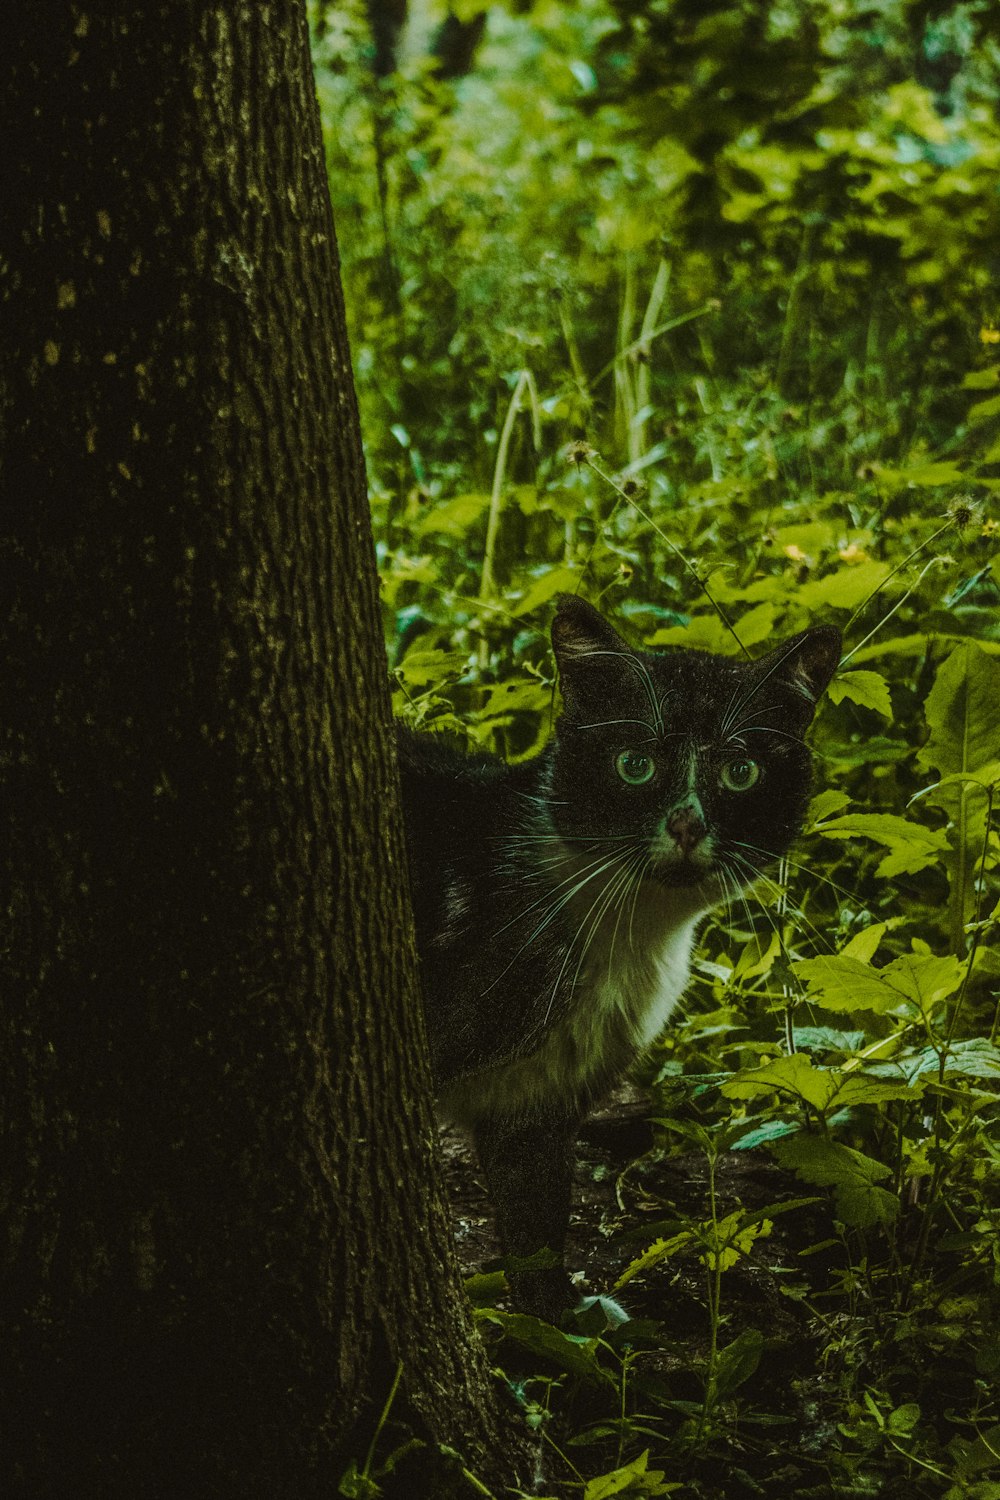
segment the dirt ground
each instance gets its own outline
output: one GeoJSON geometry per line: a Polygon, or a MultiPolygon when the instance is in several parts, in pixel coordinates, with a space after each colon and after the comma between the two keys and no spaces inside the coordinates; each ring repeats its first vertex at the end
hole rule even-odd
{"type": "MultiPolygon", "coordinates": [[[[826,1450],[834,1428],[823,1416],[822,1385],[829,1378],[818,1368],[819,1350],[802,1304],[782,1290],[792,1279],[798,1250],[829,1235],[829,1221],[808,1206],[774,1220],[774,1231],[723,1277],[723,1345],[750,1327],[766,1338],[761,1362],[742,1392],[735,1423],[683,1474],[684,1494],[718,1500],[780,1494],[806,1498],[897,1493],[892,1489],[832,1485],[826,1450]]],[[[572,1220],[566,1260],[570,1272],[581,1272],[588,1292],[610,1292],[619,1274],[656,1236],[654,1221],[672,1217],[707,1218],[706,1162],[696,1152],[667,1158],[654,1149],[648,1096],[626,1084],[585,1123],[578,1142],[572,1220]]],[[[704,1271],[695,1256],[666,1261],[629,1283],[617,1297],[633,1319],[656,1319],[666,1330],[643,1355],[642,1370],[669,1393],[671,1406],[701,1405],[709,1326],[704,1271]]],[[[459,1132],[447,1128],[441,1137],[459,1251],[465,1275],[476,1273],[499,1254],[484,1188],[471,1147],[459,1132]]],[[[760,1151],[730,1152],[719,1160],[716,1179],[719,1214],[805,1197],[809,1191],[760,1151]]],[[[665,1433],[674,1432],[684,1418],[667,1410],[660,1418],[665,1433]]],[[[544,1368],[530,1355],[527,1367],[544,1368]]],[[[546,1493],[559,1490],[549,1479],[546,1493]]]]}

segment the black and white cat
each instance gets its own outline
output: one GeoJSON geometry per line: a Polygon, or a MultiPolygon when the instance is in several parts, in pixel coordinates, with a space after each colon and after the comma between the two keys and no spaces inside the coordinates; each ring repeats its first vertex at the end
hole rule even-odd
{"type": "MultiPolygon", "coordinates": [[[[661,1031],[686,987],[697,926],[703,916],[785,852],[802,825],[812,778],[803,736],[840,658],[840,634],[830,625],[805,630],[755,662],[676,647],[656,654],[633,650],[594,608],[578,597],[562,595],[551,630],[564,706],[552,739],[538,757],[512,767],[487,754],[463,755],[434,737],[399,728],[403,800],[426,1020],[441,1114],[470,1128],[493,1201],[504,1254],[521,1258],[547,1246],[561,1255],[568,1221],[572,1143],[585,1112],[661,1031]]],[[[572,1299],[564,1270],[518,1272],[509,1278],[517,1303],[551,1319],[572,1299]]]]}

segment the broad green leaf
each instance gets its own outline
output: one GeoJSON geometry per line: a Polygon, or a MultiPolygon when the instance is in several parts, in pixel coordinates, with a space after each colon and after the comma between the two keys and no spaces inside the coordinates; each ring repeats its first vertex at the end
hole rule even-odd
{"type": "MultiPolygon", "coordinates": [[[[732,655],[739,651],[737,640],[719,616],[714,612],[693,616],[687,626],[671,626],[659,629],[649,638],[649,644],[655,648],[667,645],[678,645],[721,652],[732,655]]],[[[777,612],[773,603],[763,602],[732,622],[736,637],[743,646],[751,647],[769,638],[772,633],[777,612]]]]}
{"type": "Polygon", "coordinates": [[[829,1026],[796,1026],[792,1029],[796,1049],[811,1051],[834,1051],[849,1055],[856,1053],[865,1045],[866,1033],[860,1029],[847,1031],[829,1026]]]}
{"type": "Polygon", "coordinates": [[[608,1500],[614,1496],[631,1494],[637,1497],[652,1497],[667,1494],[681,1487],[679,1482],[664,1483],[665,1471],[648,1469],[649,1449],[628,1464],[587,1481],[584,1492],[584,1500],[608,1500]]]}
{"type": "Polygon", "coordinates": [[[996,389],[1000,383],[1000,365],[994,365],[979,371],[972,372],[966,375],[962,382],[962,388],[979,390],[996,389]]]}
{"type": "Polygon", "coordinates": [[[824,819],[839,811],[850,804],[851,798],[847,793],[834,789],[828,789],[811,799],[807,816],[807,828],[811,830],[824,819]]]}
{"type": "Polygon", "coordinates": [[[855,958],[843,955],[798,961],[792,964],[793,972],[809,986],[809,1000],[825,1009],[837,1011],[871,1010],[879,1014],[897,1011],[909,1004],[928,1017],[934,1006],[956,990],[962,979],[963,965],[952,955],[942,957],[920,954],[907,954],[878,971],[855,958]]]}
{"type": "Polygon", "coordinates": [[[781,939],[778,931],[771,931],[767,943],[762,943],[760,937],[755,935],[745,944],[732,975],[732,979],[747,979],[767,973],[781,952],[781,939]]]}
{"type": "Polygon", "coordinates": [[[923,464],[901,470],[894,470],[876,465],[879,480],[886,486],[894,489],[914,486],[922,488],[968,482],[968,476],[953,464],[945,462],[923,464]]]}
{"type": "Polygon", "coordinates": [[[893,764],[909,759],[914,751],[912,745],[905,740],[891,739],[883,735],[871,735],[845,743],[823,742],[823,759],[849,767],[869,767],[882,764],[893,764]]]}
{"type": "MultiPolygon", "coordinates": [[[[950,1043],[945,1060],[944,1075],[991,1079],[1000,1079],[1000,1049],[983,1037],[973,1037],[950,1043]]],[[[938,1076],[940,1068],[939,1052],[933,1046],[899,1053],[892,1061],[904,1071],[907,1078],[914,1079],[928,1075],[938,1076]]]]}
{"type": "Polygon", "coordinates": [[[844,1109],[863,1104],[882,1104],[892,1100],[919,1097],[923,1091],[922,1087],[903,1082],[874,1077],[859,1070],[839,1074],[840,1082],[834,1101],[838,1109],[844,1109]]]}
{"type": "Polygon", "coordinates": [[[845,1223],[858,1227],[891,1222],[898,1212],[898,1199],[892,1194],[876,1184],[890,1175],[890,1168],[841,1143],[801,1131],[776,1142],[770,1147],[782,1165],[794,1170],[804,1181],[833,1188],[838,1213],[845,1223]]]}
{"type": "Polygon", "coordinates": [[[792,1095],[821,1111],[825,1110],[836,1092],[836,1085],[830,1071],[816,1068],[805,1054],[796,1053],[777,1058],[757,1068],[742,1069],[731,1079],[722,1085],[721,1091],[726,1097],[748,1099],[773,1091],[792,1095]]]}
{"type": "Polygon", "coordinates": [[[502,1271],[474,1274],[464,1279],[465,1292],[473,1306],[494,1305],[505,1293],[507,1289],[506,1279],[502,1271]]]}
{"type": "Polygon", "coordinates": [[[934,1007],[957,990],[963,978],[964,966],[954,954],[940,957],[920,954],[907,954],[895,960],[880,972],[880,977],[914,1004],[924,1016],[930,1018],[934,1007]]]}
{"type": "Polygon", "coordinates": [[[811,579],[800,587],[796,596],[798,603],[807,610],[812,611],[822,608],[853,610],[866,598],[877,590],[887,579],[891,569],[888,563],[868,560],[862,563],[842,563],[835,571],[817,579],[811,579]]]}
{"type": "Polygon", "coordinates": [[[956,646],[939,668],[925,704],[925,715],[930,732],[929,738],[917,755],[918,764],[943,776],[959,773],[971,773],[1000,758],[1000,663],[971,641],[956,646]]]}
{"type": "Polygon", "coordinates": [[[485,1307],[473,1309],[475,1318],[498,1325],[510,1337],[533,1353],[552,1360],[559,1368],[595,1384],[604,1384],[611,1378],[600,1365],[597,1355],[599,1340],[595,1338],[581,1338],[565,1333],[543,1320],[524,1313],[509,1313],[485,1307]]]}
{"type": "Polygon", "coordinates": [[[686,1230],[667,1239],[657,1239],[638,1257],[629,1264],[616,1281],[613,1289],[618,1290],[634,1277],[652,1268],[663,1260],[691,1247],[695,1237],[693,1231],[686,1230]]]}
{"type": "Polygon", "coordinates": [[[467,653],[419,647],[409,651],[396,668],[395,674],[409,690],[420,690],[432,685],[439,687],[452,682],[464,673],[468,666],[469,660],[467,653]]]}
{"type": "Polygon", "coordinates": [[[808,985],[810,1001],[829,1011],[848,1012],[868,1010],[881,1014],[895,1010],[900,1004],[901,996],[883,977],[885,971],[876,971],[860,959],[839,955],[797,961],[792,964],[794,973],[808,985]]]}
{"type": "Polygon", "coordinates": [[[529,614],[551,600],[559,592],[572,592],[576,587],[579,580],[579,569],[567,566],[560,566],[548,570],[539,576],[526,590],[513,607],[513,611],[518,616],[529,614]]]}
{"type": "Polygon", "coordinates": [[[772,1220],[758,1215],[747,1223],[745,1210],[739,1209],[715,1223],[707,1221],[701,1226],[703,1239],[708,1242],[708,1246],[699,1257],[700,1261],[711,1270],[716,1270],[716,1264],[723,1273],[730,1269],[746,1256],[758,1239],[770,1237],[773,1227],[772,1220]]]}
{"type": "Polygon", "coordinates": [[[873,924],[854,934],[842,951],[840,956],[854,959],[869,964],[890,924],[886,921],[873,924]]]}
{"type": "MultiPolygon", "coordinates": [[[[799,1128],[797,1124],[790,1121],[780,1120],[766,1120],[761,1124],[752,1128],[732,1142],[731,1149],[736,1150],[751,1149],[794,1132],[799,1128]]],[[[795,1035],[798,1036],[798,1028],[795,1035]]]]}
{"type": "Polygon", "coordinates": [[[438,532],[454,537],[461,536],[480,519],[490,503],[490,495],[486,492],[470,492],[455,496],[425,512],[413,527],[414,534],[422,536],[432,532],[438,532]]]}
{"type": "Polygon", "coordinates": [[[951,849],[945,831],[931,829],[915,821],[892,814],[852,814],[828,820],[816,829],[825,837],[836,838],[868,837],[890,850],[875,870],[877,875],[886,878],[897,875],[915,873],[940,860],[951,849]]]}
{"type": "Polygon", "coordinates": [[[749,1327],[740,1333],[736,1339],[719,1352],[715,1370],[715,1395],[723,1399],[743,1383],[756,1371],[763,1353],[765,1341],[762,1332],[749,1327]]]}
{"type": "Polygon", "coordinates": [[[892,707],[888,684],[882,674],[874,671],[856,670],[843,673],[834,678],[827,688],[827,695],[835,704],[847,699],[863,707],[869,708],[888,718],[892,719],[892,707]]]}

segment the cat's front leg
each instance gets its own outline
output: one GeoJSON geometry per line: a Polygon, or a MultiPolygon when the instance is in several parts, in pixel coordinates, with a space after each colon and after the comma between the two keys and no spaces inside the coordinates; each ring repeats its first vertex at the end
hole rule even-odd
{"type": "Polygon", "coordinates": [[[518,1309],[557,1323],[563,1311],[577,1300],[569,1276],[561,1263],[569,1218],[573,1146],[579,1126],[579,1116],[560,1114],[525,1117],[485,1116],[473,1128],[476,1148],[493,1205],[503,1255],[522,1258],[548,1248],[560,1257],[560,1265],[548,1269],[507,1273],[513,1299],[518,1309]]]}

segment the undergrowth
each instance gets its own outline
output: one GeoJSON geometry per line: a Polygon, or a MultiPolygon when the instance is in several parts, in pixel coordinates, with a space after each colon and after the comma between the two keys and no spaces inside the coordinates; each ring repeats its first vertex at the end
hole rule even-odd
{"type": "Polygon", "coordinates": [[[555,689],[545,627],[557,592],[584,592],[637,644],[756,652],[820,619],[844,630],[844,657],[812,731],[818,784],[805,834],[787,861],[706,923],[684,1011],[648,1061],[660,1158],[702,1161],[703,1203],[679,1212],[649,1178],[618,1289],[637,1316],[622,1325],[597,1301],[568,1333],[485,1305],[479,1316],[544,1451],[551,1495],[911,1495],[1000,1500],[1000,1137],[1000,847],[995,826],[1000,767],[1000,565],[993,497],[1000,483],[1000,372],[996,306],[998,45],[985,8],[973,5],[781,8],[748,0],[702,24],[687,5],[594,4],[493,11],[480,54],[458,82],[440,78],[417,46],[380,80],[370,74],[363,6],[320,28],[317,56],[364,423],[398,713],[517,759],[535,752],[550,730],[555,689]],[[754,1322],[731,1289],[747,1265],[761,1269],[782,1312],[754,1322]],[[774,1197],[741,1193],[745,1160],[765,1162],[774,1197]],[[681,1344],[672,1330],[672,1300],[682,1296],[698,1315],[681,1344]],[[753,59],[737,109],[730,82],[742,50],[753,59]],[[698,105],[729,100],[712,136],[698,105]]]}

